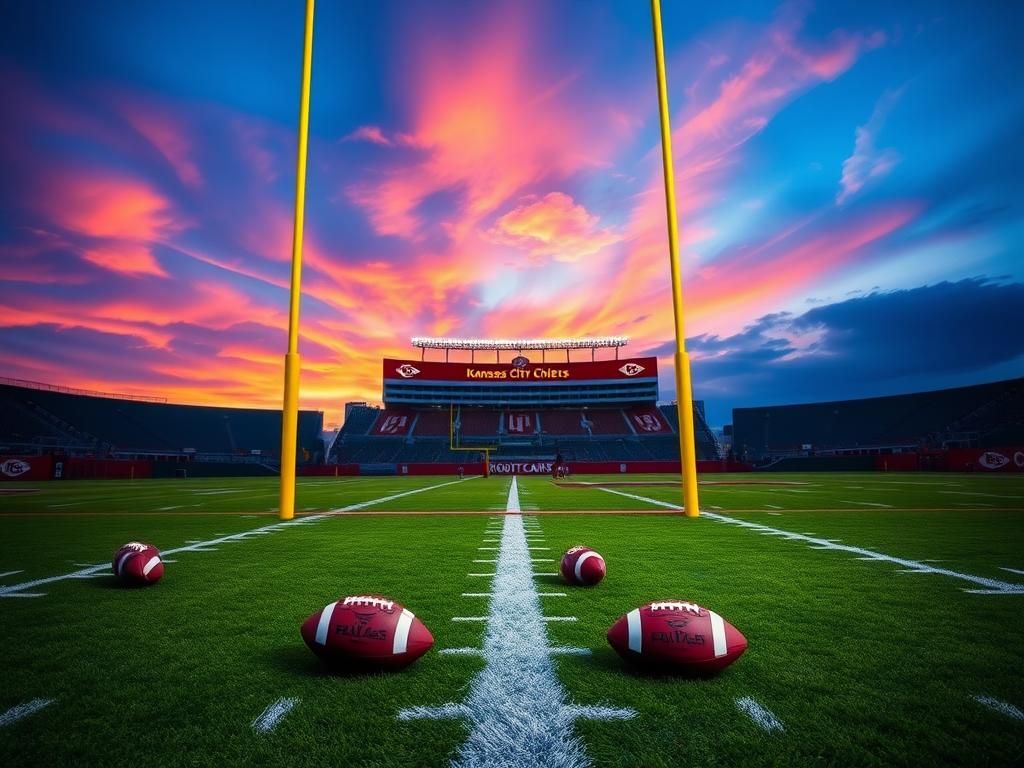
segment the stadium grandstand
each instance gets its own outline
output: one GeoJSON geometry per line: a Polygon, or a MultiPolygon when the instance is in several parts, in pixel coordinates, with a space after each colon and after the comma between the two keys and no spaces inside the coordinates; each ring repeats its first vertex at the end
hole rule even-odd
{"type": "MultiPolygon", "coordinates": [[[[623,336],[588,339],[540,339],[500,340],[413,338],[412,345],[421,349],[420,360],[384,359],[382,363],[382,408],[354,405],[331,451],[329,461],[387,471],[388,465],[467,461],[466,449],[488,448],[493,461],[549,461],[559,455],[568,462],[679,461],[677,405],[658,405],[658,363],[655,357],[621,358],[618,351],[628,342],[623,336]],[[427,360],[428,349],[443,352],[444,361],[427,360]],[[589,351],[590,360],[572,361],[572,352],[589,351]],[[614,358],[598,359],[599,350],[614,350],[614,358]],[[452,362],[451,352],[458,351],[469,361],[452,362]]],[[[698,460],[719,460],[719,444],[704,420],[702,403],[694,403],[698,460]]]]}
{"type": "MultiPolygon", "coordinates": [[[[1,380],[0,385],[0,453],[34,456],[45,454],[112,459],[148,459],[170,463],[245,464],[261,467],[268,472],[277,471],[280,461],[281,411],[274,410],[169,404],[163,399],[89,391],[16,380],[1,380]]],[[[321,439],[323,413],[314,411],[300,411],[298,460],[300,464],[323,463],[325,447],[321,439]]]]}
{"type": "MultiPolygon", "coordinates": [[[[958,449],[989,449],[1024,444],[1024,378],[993,383],[904,395],[806,404],[733,409],[733,450],[738,458],[762,464],[785,462],[786,468],[796,467],[792,459],[822,457],[847,457],[910,453],[928,454],[958,449]]],[[[812,468],[805,460],[799,466],[812,468]]]]}

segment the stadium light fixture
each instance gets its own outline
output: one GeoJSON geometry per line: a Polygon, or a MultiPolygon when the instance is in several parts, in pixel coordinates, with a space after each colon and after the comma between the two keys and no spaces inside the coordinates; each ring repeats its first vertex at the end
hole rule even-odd
{"type": "Polygon", "coordinates": [[[615,348],[624,347],[628,342],[628,336],[608,336],[606,337],[594,337],[550,339],[465,339],[441,337],[414,337],[410,340],[413,346],[425,349],[492,350],[549,350],[615,348]]]}

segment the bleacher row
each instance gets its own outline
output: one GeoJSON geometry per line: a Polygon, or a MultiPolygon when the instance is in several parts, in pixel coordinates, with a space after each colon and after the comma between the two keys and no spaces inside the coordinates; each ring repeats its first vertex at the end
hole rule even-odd
{"type": "MultiPolygon", "coordinates": [[[[356,407],[352,409],[331,453],[331,462],[368,464],[387,463],[458,462],[467,460],[464,452],[450,450],[451,440],[460,447],[493,446],[492,458],[505,458],[549,460],[558,452],[569,461],[673,460],[678,458],[678,420],[675,405],[660,407],[650,404],[624,408],[523,409],[457,408],[452,413],[446,408],[425,409],[356,407]]],[[[718,442],[695,407],[698,459],[718,459],[720,455],[718,442]]]]}
{"type": "MultiPolygon", "coordinates": [[[[281,411],[180,405],[91,396],[0,384],[0,448],[9,453],[34,453],[49,451],[100,456],[161,455],[215,456],[219,457],[250,456],[257,460],[276,458],[280,451],[281,411]]],[[[323,460],[321,438],[323,416],[321,412],[299,411],[299,459],[308,461],[323,460]]]]}
{"type": "Polygon", "coordinates": [[[753,460],[799,454],[857,450],[867,448],[901,448],[996,447],[1024,442],[1024,379],[906,395],[797,405],[733,409],[735,454],[753,460]]]}

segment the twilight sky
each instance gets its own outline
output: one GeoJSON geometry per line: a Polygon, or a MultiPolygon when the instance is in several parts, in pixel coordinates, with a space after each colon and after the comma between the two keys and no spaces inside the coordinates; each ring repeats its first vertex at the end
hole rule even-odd
{"type": "MultiPolygon", "coordinates": [[[[861,1],[697,3],[662,0],[695,397],[705,399],[712,424],[727,423],[732,407],[892,394],[1024,376],[1024,52],[1024,2],[861,1]]],[[[631,353],[661,356],[663,398],[673,398],[671,300],[649,8],[645,0],[320,1],[316,18],[302,310],[302,407],[323,409],[334,423],[346,399],[380,400],[380,358],[417,355],[407,342],[412,335],[513,336],[628,334],[631,353]]],[[[99,390],[151,394],[181,402],[279,407],[285,345],[303,3],[238,0],[51,0],[5,4],[0,23],[0,346],[0,375],[99,390]]]]}

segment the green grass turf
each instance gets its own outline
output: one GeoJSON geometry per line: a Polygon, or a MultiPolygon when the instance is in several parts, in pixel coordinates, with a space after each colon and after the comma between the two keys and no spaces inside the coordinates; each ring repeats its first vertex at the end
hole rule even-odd
{"type": "MultiPolygon", "coordinates": [[[[557,657],[557,673],[575,703],[633,707],[640,716],[627,722],[576,722],[595,765],[1015,765],[1024,760],[1024,724],[979,705],[970,697],[982,693],[1024,709],[1024,595],[974,595],[962,590],[973,585],[949,577],[900,572],[899,566],[768,536],[705,518],[571,514],[540,517],[550,558],[581,542],[600,550],[608,562],[609,577],[594,589],[560,588],[568,597],[541,599],[546,614],[577,616],[578,622],[548,624],[550,643],[591,648],[591,657],[557,657]],[[608,626],[634,606],[667,596],[690,599],[712,607],[745,632],[751,648],[717,679],[696,681],[627,672],[603,639],[608,626]],[[742,696],[751,696],[785,723],[785,733],[762,733],[734,704],[742,696]]],[[[200,552],[173,554],[163,582],[149,589],[123,590],[110,577],[52,582],[37,588],[45,598],[1,599],[0,712],[35,697],[56,699],[48,708],[0,730],[0,765],[107,765],[135,749],[162,765],[445,765],[464,740],[467,728],[459,721],[395,721],[399,708],[462,701],[483,660],[430,653],[401,675],[328,675],[300,640],[297,628],[307,616],[343,593],[388,593],[414,611],[434,633],[437,648],[481,646],[484,624],[451,622],[453,616],[487,614],[487,599],[458,597],[463,592],[487,592],[490,580],[466,575],[494,570],[480,550],[489,518],[477,515],[336,517],[200,552]],[[271,734],[255,734],[249,724],[280,696],[302,700],[271,734]]],[[[1024,478],[958,475],[707,475],[703,481],[786,481],[803,485],[701,485],[701,503],[721,514],[912,559],[940,559],[939,567],[1024,584],[1004,567],[1024,570],[1024,478]]],[[[166,549],[274,523],[275,481],[221,480],[49,483],[33,494],[0,495],[0,572],[25,569],[2,585],[74,571],[74,563],[103,563],[123,541],[138,537],[166,549]]],[[[297,494],[299,510],[320,512],[450,481],[422,478],[303,479],[297,494]]],[[[504,509],[508,478],[472,479],[369,507],[385,511],[483,511],[504,509]]],[[[590,487],[560,487],[545,478],[519,478],[523,510],[655,510],[657,506],[590,487]]],[[[679,489],[670,485],[610,486],[638,496],[679,504],[679,489]]],[[[574,477],[583,482],[662,482],[666,476],[574,477]]],[[[547,592],[561,582],[538,575],[537,588],[547,592]]],[[[536,572],[555,571],[557,563],[536,563],[536,572]]]]}

